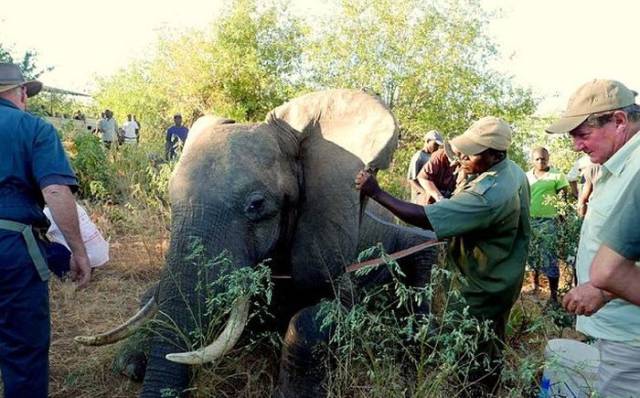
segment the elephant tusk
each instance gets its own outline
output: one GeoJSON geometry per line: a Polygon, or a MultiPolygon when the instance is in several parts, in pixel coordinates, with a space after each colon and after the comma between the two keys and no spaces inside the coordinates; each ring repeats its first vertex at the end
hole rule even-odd
{"type": "Polygon", "coordinates": [[[238,298],[232,309],[225,327],[216,340],[207,346],[196,351],[181,353],[173,353],[165,355],[167,360],[178,363],[192,365],[199,365],[215,361],[221,357],[235,345],[240,337],[247,323],[249,310],[249,295],[238,298]]]}
{"type": "Polygon", "coordinates": [[[154,297],[151,297],[149,301],[136,314],[123,324],[109,331],[93,336],[77,336],[73,339],[80,344],[91,346],[99,346],[111,344],[121,340],[131,335],[148,319],[155,315],[158,310],[158,305],[154,297]]]}

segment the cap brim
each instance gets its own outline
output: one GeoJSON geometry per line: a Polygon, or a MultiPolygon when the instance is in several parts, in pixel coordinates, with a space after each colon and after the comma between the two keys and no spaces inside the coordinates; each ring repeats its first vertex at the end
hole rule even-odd
{"type": "Polygon", "coordinates": [[[449,140],[446,140],[443,145],[445,153],[450,162],[451,162],[455,161],[457,157],[456,157],[452,147],[449,140]]]}
{"type": "Polygon", "coordinates": [[[478,144],[467,137],[463,134],[454,138],[450,141],[451,145],[457,149],[460,152],[468,156],[475,155],[484,151],[489,148],[488,147],[478,144]]]}
{"type": "Polygon", "coordinates": [[[3,92],[10,90],[16,87],[18,87],[22,84],[10,84],[6,85],[0,85],[0,93],[3,92]]]}
{"type": "Polygon", "coordinates": [[[552,134],[563,134],[568,133],[573,130],[579,126],[588,118],[589,114],[584,115],[574,116],[566,116],[562,117],[554,123],[545,129],[546,132],[552,134]]]}
{"type": "Polygon", "coordinates": [[[43,84],[39,81],[35,80],[33,81],[29,81],[23,84],[26,86],[27,92],[27,97],[31,97],[37,95],[41,90],[43,86],[43,84]]]}
{"type": "Polygon", "coordinates": [[[440,139],[434,139],[434,140],[436,143],[437,144],[441,146],[443,145],[443,141],[440,139]]]}

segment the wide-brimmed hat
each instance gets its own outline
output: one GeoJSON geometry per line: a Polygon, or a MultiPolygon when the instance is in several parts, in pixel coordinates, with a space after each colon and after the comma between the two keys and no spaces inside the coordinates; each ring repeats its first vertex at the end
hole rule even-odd
{"type": "Polygon", "coordinates": [[[591,114],[619,109],[634,104],[638,93],[628,88],[620,82],[613,80],[595,79],[582,85],[573,93],[568,102],[566,110],[562,114],[561,118],[550,126],[546,128],[546,132],[556,134],[568,133],[582,124],[591,114]]]}
{"type": "Polygon", "coordinates": [[[25,86],[27,90],[27,96],[30,97],[34,96],[40,92],[43,86],[41,82],[36,80],[26,81],[20,69],[17,65],[10,63],[0,63],[0,92],[4,92],[13,88],[21,86],[25,86]]]}
{"type": "Polygon", "coordinates": [[[462,134],[456,137],[451,140],[451,145],[464,154],[469,156],[478,154],[490,148],[502,151],[506,151],[511,143],[512,133],[511,127],[504,120],[491,116],[481,118],[475,122],[462,134]]]}
{"type": "Polygon", "coordinates": [[[443,138],[441,134],[436,130],[430,130],[425,134],[424,138],[425,142],[428,141],[434,141],[439,145],[443,145],[443,138]]]}

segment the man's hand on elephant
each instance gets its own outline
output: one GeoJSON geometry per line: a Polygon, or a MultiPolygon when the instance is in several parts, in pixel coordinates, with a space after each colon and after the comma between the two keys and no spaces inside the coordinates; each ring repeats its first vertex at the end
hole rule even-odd
{"type": "Polygon", "coordinates": [[[600,289],[596,288],[589,283],[585,283],[575,287],[568,292],[563,299],[563,306],[567,312],[579,315],[591,316],[606,304],[608,301],[606,294],[600,289]]]}
{"type": "Polygon", "coordinates": [[[356,188],[361,191],[365,195],[371,197],[380,192],[380,188],[374,175],[365,170],[361,170],[357,175],[355,180],[356,188]]]}

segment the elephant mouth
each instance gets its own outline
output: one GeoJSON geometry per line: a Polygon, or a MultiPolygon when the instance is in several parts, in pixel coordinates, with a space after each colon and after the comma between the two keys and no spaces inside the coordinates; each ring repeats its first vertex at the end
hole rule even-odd
{"type": "Polygon", "coordinates": [[[200,365],[218,360],[234,347],[243,332],[248,320],[249,306],[250,303],[249,296],[242,296],[236,300],[231,310],[227,324],[216,340],[207,346],[195,351],[167,354],[166,359],[173,362],[190,365],[200,365]]]}

